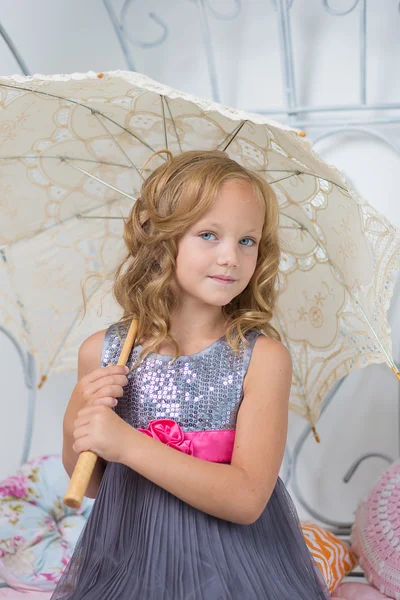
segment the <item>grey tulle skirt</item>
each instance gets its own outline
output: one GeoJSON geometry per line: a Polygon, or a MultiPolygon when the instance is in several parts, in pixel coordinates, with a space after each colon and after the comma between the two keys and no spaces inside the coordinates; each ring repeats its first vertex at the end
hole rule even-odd
{"type": "Polygon", "coordinates": [[[52,596],[52,600],[321,600],[330,598],[324,582],[305,544],[295,508],[283,482],[279,479],[265,510],[259,519],[251,525],[241,525],[219,519],[197,510],[127,467],[117,463],[109,463],[106,469],[94,506],[71,559],[52,596]]]}

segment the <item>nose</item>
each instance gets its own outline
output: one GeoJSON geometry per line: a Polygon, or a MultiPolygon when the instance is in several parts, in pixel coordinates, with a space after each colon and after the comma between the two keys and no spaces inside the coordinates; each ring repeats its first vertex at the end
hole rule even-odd
{"type": "Polygon", "coordinates": [[[219,251],[217,259],[217,264],[221,266],[226,266],[230,268],[234,268],[238,267],[239,262],[238,253],[238,246],[236,241],[227,241],[219,245],[219,251]]]}

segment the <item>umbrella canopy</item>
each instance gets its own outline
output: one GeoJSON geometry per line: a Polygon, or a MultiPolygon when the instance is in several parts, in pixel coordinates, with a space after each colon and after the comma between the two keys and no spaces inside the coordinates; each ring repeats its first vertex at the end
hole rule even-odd
{"type": "Polygon", "coordinates": [[[315,425],[324,395],[337,380],[358,367],[385,361],[397,372],[391,356],[391,340],[386,315],[399,262],[398,231],[381,215],[350,188],[338,170],[321,160],[301,133],[258,116],[198,99],[155,82],[142,75],[130,72],[70,74],[62,76],[0,77],[0,199],[2,227],[0,233],[0,317],[6,329],[34,355],[42,376],[50,371],[75,368],[78,347],[86,336],[118,319],[121,313],[110,296],[111,282],[94,280],[88,288],[90,300],[88,314],[82,322],[81,282],[89,272],[106,273],[115,266],[123,253],[122,224],[149,171],[168,158],[158,154],[142,173],[141,169],[153,152],[167,147],[174,155],[183,151],[220,149],[244,166],[261,174],[272,186],[279,200],[282,248],[281,285],[274,324],[292,354],[294,370],[290,407],[315,425]]]}

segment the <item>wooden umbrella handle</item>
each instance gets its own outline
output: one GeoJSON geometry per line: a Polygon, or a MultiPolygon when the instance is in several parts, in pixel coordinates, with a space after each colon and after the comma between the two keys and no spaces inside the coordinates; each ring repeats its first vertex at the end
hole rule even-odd
{"type": "MultiPolygon", "coordinates": [[[[85,451],[80,454],[71,477],[67,491],[64,497],[64,504],[71,508],[76,508],[80,507],[98,458],[96,454],[91,451],[85,451]]],[[[126,365],[132,347],[137,334],[138,320],[132,320],[127,336],[117,363],[118,366],[126,365]]]]}

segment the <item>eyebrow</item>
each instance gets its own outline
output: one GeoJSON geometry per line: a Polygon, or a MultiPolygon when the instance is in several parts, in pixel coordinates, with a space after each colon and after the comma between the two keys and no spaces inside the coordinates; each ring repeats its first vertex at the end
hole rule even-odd
{"type": "MultiPolygon", "coordinates": [[[[207,223],[206,221],[204,226],[207,225],[210,227],[216,227],[216,228],[220,227],[220,224],[216,223],[207,223]]],[[[248,232],[246,233],[258,233],[257,229],[250,229],[246,231],[248,232]]]]}

